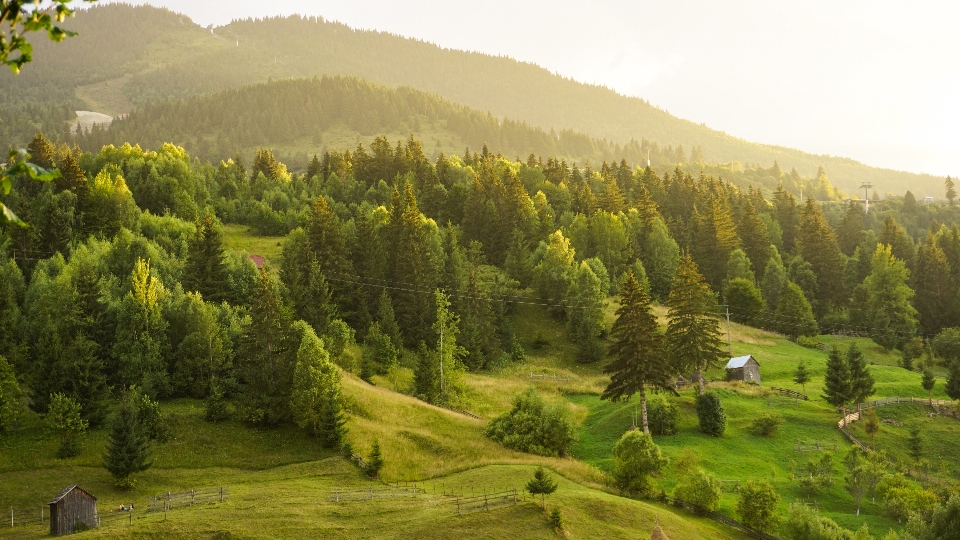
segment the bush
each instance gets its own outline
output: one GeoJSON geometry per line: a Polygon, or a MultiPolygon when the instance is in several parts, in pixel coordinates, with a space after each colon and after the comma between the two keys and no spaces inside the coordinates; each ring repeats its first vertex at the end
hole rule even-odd
{"type": "Polygon", "coordinates": [[[751,427],[751,432],[760,436],[773,436],[777,431],[780,425],[784,424],[784,420],[779,414],[773,413],[762,413],[753,420],[751,427]]]}
{"type": "Polygon", "coordinates": [[[678,409],[676,405],[661,395],[657,395],[648,401],[648,423],[650,431],[655,435],[671,435],[677,433],[677,425],[678,409]]]}
{"type": "Polygon", "coordinates": [[[377,478],[384,465],[384,459],[378,441],[374,441],[370,453],[366,462],[366,473],[372,478],[377,478]]]}
{"type": "Polygon", "coordinates": [[[800,503],[792,503],[789,508],[786,520],[783,526],[783,532],[786,538],[797,540],[847,540],[853,538],[853,534],[839,525],[831,519],[820,515],[816,510],[800,503]]]}
{"type": "Polygon", "coordinates": [[[700,431],[706,434],[717,437],[722,436],[725,430],[726,422],[726,415],[719,397],[713,393],[705,393],[696,397],[696,410],[698,418],[700,431]]]}
{"type": "Polygon", "coordinates": [[[555,508],[551,512],[549,520],[551,524],[555,529],[559,530],[563,530],[563,520],[562,515],[559,509],[555,508]]]}
{"type": "Polygon", "coordinates": [[[821,349],[823,346],[821,342],[815,337],[803,336],[799,336],[797,339],[797,343],[801,346],[808,348],[815,349],[821,349]]]}
{"type": "Polygon", "coordinates": [[[550,345],[550,341],[540,332],[537,332],[534,337],[531,346],[535,350],[540,350],[544,349],[550,345]]]}
{"type": "Polygon", "coordinates": [[[693,473],[681,478],[674,490],[673,497],[697,506],[697,513],[714,511],[718,509],[721,495],[721,489],[720,482],[714,477],[701,469],[697,469],[693,473]]]}
{"type": "Polygon", "coordinates": [[[575,439],[575,426],[566,404],[548,405],[534,388],[530,387],[516,397],[512,410],[490,421],[485,431],[485,435],[514,450],[548,456],[565,456],[575,439]]]}
{"type": "Polygon", "coordinates": [[[648,494],[652,493],[651,477],[657,476],[667,463],[667,459],[662,457],[660,449],[653,441],[651,436],[638,430],[632,430],[625,433],[613,448],[615,462],[614,477],[617,487],[623,492],[648,494]]]}
{"type": "Polygon", "coordinates": [[[216,384],[211,387],[211,392],[205,402],[205,410],[204,417],[206,421],[214,423],[220,422],[228,419],[230,415],[224,393],[220,386],[216,384]]]}
{"type": "Polygon", "coordinates": [[[774,487],[765,481],[756,482],[749,479],[740,489],[739,498],[736,509],[744,525],[761,532],[768,531],[775,527],[780,522],[780,516],[777,512],[777,508],[780,498],[774,487]]]}

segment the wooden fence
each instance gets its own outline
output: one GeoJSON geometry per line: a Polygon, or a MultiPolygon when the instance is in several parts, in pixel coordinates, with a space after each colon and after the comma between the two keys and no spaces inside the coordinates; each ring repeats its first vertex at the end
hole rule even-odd
{"type": "Polygon", "coordinates": [[[925,398],[905,397],[889,397],[857,404],[857,409],[846,415],[838,422],[838,427],[842,428],[852,422],[861,419],[863,411],[887,405],[906,403],[913,403],[940,407],[950,405],[954,402],[947,400],[934,400],[925,398]]]}
{"type": "Polygon", "coordinates": [[[558,382],[568,382],[572,380],[572,377],[563,375],[559,375],[540,373],[532,373],[532,372],[528,374],[530,380],[548,380],[558,382]]]}
{"type": "Polygon", "coordinates": [[[807,395],[788,389],[770,386],[771,390],[776,391],[783,395],[797,399],[808,401],[809,399],[807,395]]]}
{"type": "Polygon", "coordinates": [[[403,498],[415,498],[424,491],[416,486],[406,487],[388,486],[376,486],[352,488],[348,487],[334,487],[329,490],[328,499],[331,502],[341,502],[371,500],[403,498]]]}
{"type": "Polygon", "coordinates": [[[177,492],[170,492],[156,495],[148,502],[146,510],[148,513],[155,512],[165,512],[179,507],[190,506],[197,504],[220,502],[224,501],[228,496],[228,491],[227,487],[217,487],[177,492]]]}
{"type": "Polygon", "coordinates": [[[39,508],[29,509],[15,509],[10,506],[8,517],[5,525],[12,527],[23,525],[49,523],[49,510],[46,504],[41,504],[39,508]]]}
{"type": "Polygon", "coordinates": [[[453,503],[456,507],[457,514],[461,515],[474,512],[489,510],[515,504],[518,502],[518,490],[514,488],[504,491],[467,497],[457,497],[453,503]]]}
{"type": "Polygon", "coordinates": [[[483,418],[477,415],[465,410],[460,409],[455,407],[444,405],[440,405],[441,407],[454,412],[479,420],[483,420],[483,418]]]}
{"type": "Polygon", "coordinates": [[[798,440],[797,443],[796,452],[801,453],[823,451],[829,451],[832,447],[832,451],[837,452],[839,449],[837,442],[833,441],[832,445],[828,443],[821,444],[820,440],[815,440],[813,443],[805,442],[798,440]]]}

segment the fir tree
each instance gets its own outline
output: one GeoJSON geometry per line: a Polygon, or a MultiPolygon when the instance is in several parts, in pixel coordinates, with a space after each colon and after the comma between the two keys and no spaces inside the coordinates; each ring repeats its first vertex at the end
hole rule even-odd
{"type": "Polygon", "coordinates": [[[534,478],[527,483],[526,489],[532,496],[541,495],[541,500],[543,508],[545,509],[545,496],[554,493],[558,486],[557,482],[547,473],[541,465],[535,471],[534,478]]]}
{"type": "Polygon", "coordinates": [[[697,270],[697,266],[689,255],[685,254],[681,260],[674,278],[674,284],[668,300],[668,325],[666,333],[666,348],[676,370],[683,372],[691,368],[695,369],[701,393],[705,391],[702,371],[712,366],[724,355],[718,321],[715,317],[716,309],[716,301],[709,287],[697,270]]]}
{"type": "Polygon", "coordinates": [[[316,153],[314,155],[308,166],[305,177],[308,181],[321,174],[321,180],[323,180],[322,175],[322,165],[316,153]]]}
{"type": "Polygon", "coordinates": [[[874,384],[874,379],[868,370],[862,353],[855,343],[851,343],[846,355],[846,360],[850,374],[851,401],[854,403],[861,403],[875,393],[874,384]]]}
{"type": "Polygon", "coordinates": [[[915,248],[914,243],[901,224],[896,221],[892,216],[888,215],[885,220],[878,239],[880,244],[884,244],[890,246],[892,255],[898,259],[903,261],[908,269],[914,269],[915,253],[915,248]]]}
{"type": "Polygon", "coordinates": [[[375,440],[372,445],[370,453],[366,461],[366,473],[372,478],[378,478],[381,471],[385,463],[385,461],[380,446],[379,441],[375,440]]]}
{"type": "Polygon", "coordinates": [[[853,397],[853,390],[850,369],[846,360],[839,350],[834,348],[829,352],[826,368],[823,398],[831,405],[839,409],[844,408],[846,404],[852,401],[853,397]]]}
{"type": "Polygon", "coordinates": [[[766,264],[763,276],[761,287],[762,296],[766,304],[766,307],[769,313],[775,313],[779,305],[780,292],[783,288],[784,284],[787,279],[786,272],[779,255],[774,249],[774,253],[766,264]]]}
{"type": "Polygon", "coordinates": [[[330,448],[339,448],[342,444],[347,432],[346,424],[347,420],[346,414],[338,391],[328,390],[326,394],[326,400],[320,412],[319,423],[319,433],[323,446],[330,448]]]}
{"type": "Polygon", "coordinates": [[[604,368],[604,373],[611,375],[611,380],[600,399],[617,400],[629,399],[635,392],[640,394],[642,426],[644,433],[649,433],[646,394],[647,385],[656,390],[672,390],[672,367],[663,353],[663,338],[656,319],[652,312],[650,297],[635,279],[633,272],[628,270],[620,286],[621,306],[616,310],[617,318],[611,330],[613,341],[607,355],[615,359],[604,368]]]}
{"type": "Polygon", "coordinates": [[[214,216],[207,214],[202,221],[196,222],[196,233],[190,243],[182,283],[186,291],[198,291],[208,302],[219,302],[228,299],[229,294],[228,285],[228,278],[225,260],[225,254],[221,229],[214,216]]]}
{"type": "Polygon", "coordinates": [[[844,272],[845,266],[843,256],[838,245],[834,231],[827,223],[819,204],[810,197],[803,208],[797,239],[798,252],[805,261],[809,262],[818,284],[818,294],[816,300],[817,315],[821,316],[826,313],[831,306],[842,305],[845,301],[844,272]]]}
{"type": "Polygon", "coordinates": [[[852,256],[857,247],[860,243],[863,230],[865,213],[861,204],[851,201],[847,206],[844,216],[837,230],[837,234],[838,244],[842,253],[848,256],[852,256]]]}
{"type": "Polygon", "coordinates": [[[117,486],[127,489],[133,486],[132,475],[146,470],[151,467],[153,463],[149,461],[150,455],[149,449],[150,441],[143,428],[138,409],[132,401],[125,399],[118,408],[112,424],[110,433],[103,459],[104,466],[111,474],[117,486]]]}
{"type": "Polygon", "coordinates": [[[737,231],[743,250],[749,259],[754,270],[760,273],[758,277],[762,278],[765,267],[771,256],[771,243],[766,226],[758,215],[755,207],[749,199],[745,199],[741,209],[740,218],[737,225],[737,231]]]}
{"type": "Polygon", "coordinates": [[[395,209],[389,225],[396,236],[396,243],[390,244],[395,255],[395,261],[390,276],[391,281],[405,285],[392,290],[393,305],[406,345],[413,346],[428,339],[434,305],[422,291],[434,289],[439,277],[433,255],[428,242],[426,227],[417,205],[411,184],[405,184],[403,200],[398,202],[401,206],[398,217],[395,209]]]}
{"type": "Polygon", "coordinates": [[[922,375],[922,379],[921,383],[924,390],[928,391],[928,398],[932,401],[932,391],[934,388],[936,381],[935,377],[932,371],[928,369],[924,369],[922,375]]]}
{"type": "Polygon", "coordinates": [[[795,199],[792,194],[783,189],[783,185],[781,183],[774,194],[774,214],[783,234],[783,246],[785,253],[792,253],[798,232],[800,220],[800,214],[795,199]]]}
{"type": "Polygon", "coordinates": [[[945,180],[945,195],[949,202],[950,207],[951,205],[952,207],[957,196],[957,192],[955,188],[955,184],[953,180],[950,176],[947,176],[945,180]]]}
{"type": "Polygon", "coordinates": [[[912,281],[916,294],[913,300],[913,304],[917,311],[922,331],[927,334],[936,334],[952,320],[956,320],[954,315],[957,311],[956,303],[952,300],[957,296],[957,283],[951,276],[950,266],[945,253],[938,245],[933,234],[929,234],[918,251],[916,266],[912,276],[912,281]]]}
{"type": "Polygon", "coordinates": [[[948,368],[948,376],[945,385],[945,393],[953,400],[960,400],[960,362],[954,361],[949,363],[948,368]]]}
{"type": "Polygon", "coordinates": [[[577,361],[584,363],[590,363],[599,360],[603,353],[599,338],[604,329],[603,313],[605,295],[599,279],[586,261],[580,263],[566,293],[565,303],[568,307],[568,331],[572,341],[578,346],[577,361]]]}
{"type": "Polygon", "coordinates": [[[810,375],[809,371],[806,366],[804,361],[801,359],[794,373],[794,382],[801,385],[803,391],[805,394],[805,385],[810,379],[810,375]]]}
{"type": "Polygon", "coordinates": [[[878,245],[871,263],[871,272],[859,288],[858,297],[866,301],[859,302],[851,314],[852,319],[870,328],[872,340],[886,349],[900,347],[915,334],[917,327],[917,310],[909,303],[915,292],[907,285],[909,272],[902,261],[893,257],[890,246],[878,245]]]}

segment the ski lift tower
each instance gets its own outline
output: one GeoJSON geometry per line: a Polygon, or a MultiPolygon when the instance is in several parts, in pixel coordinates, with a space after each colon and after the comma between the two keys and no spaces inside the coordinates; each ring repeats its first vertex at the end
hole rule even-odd
{"type": "Polygon", "coordinates": [[[869,197],[868,190],[872,188],[872,184],[867,182],[863,182],[859,189],[864,189],[865,193],[865,213],[868,214],[869,212],[869,197]]]}

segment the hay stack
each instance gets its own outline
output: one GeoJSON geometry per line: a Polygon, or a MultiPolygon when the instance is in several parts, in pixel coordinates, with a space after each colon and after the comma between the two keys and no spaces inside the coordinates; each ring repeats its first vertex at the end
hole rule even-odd
{"type": "Polygon", "coordinates": [[[650,540],[670,540],[663,531],[661,527],[658,524],[653,530],[651,535],[650,540]]]}

